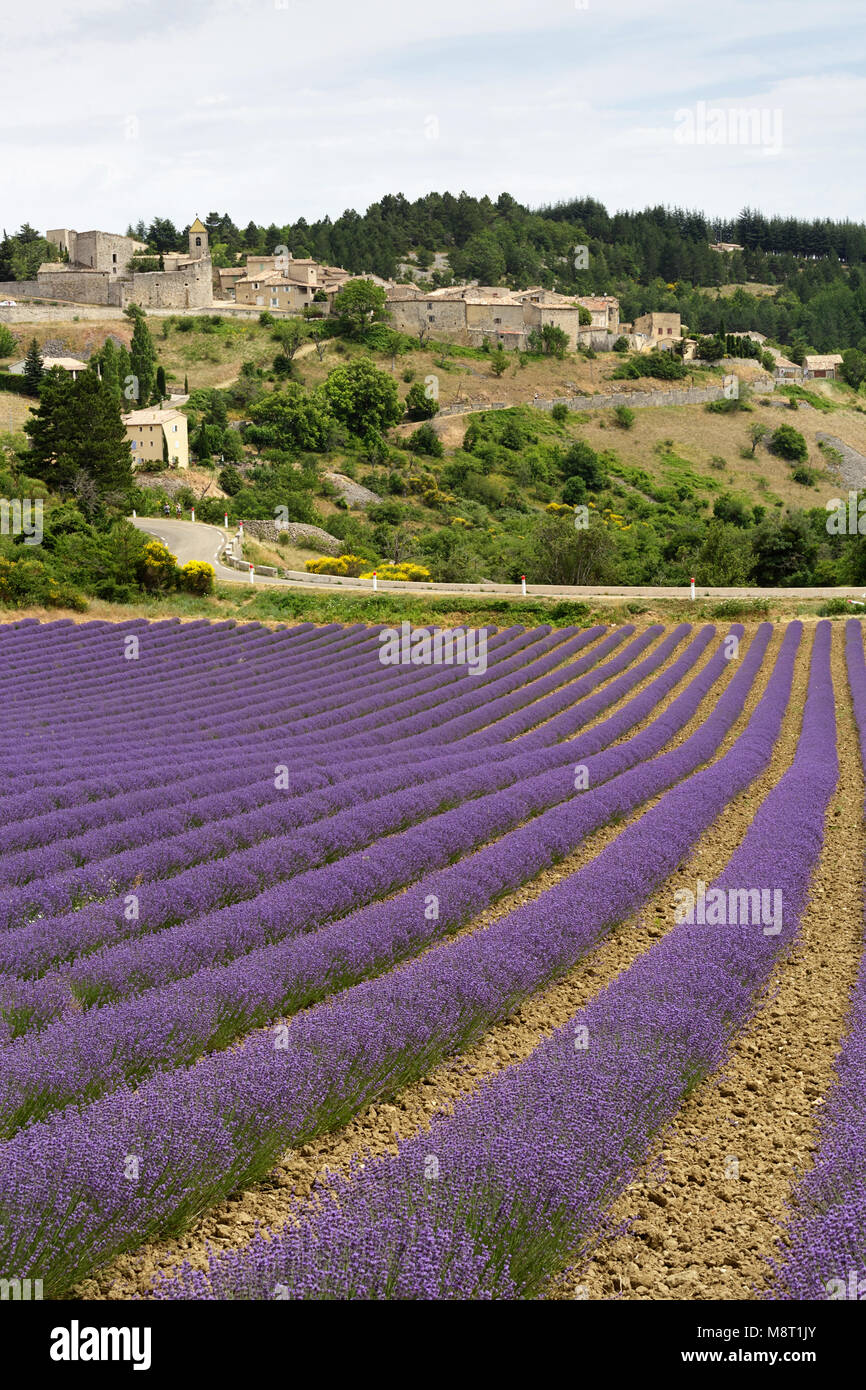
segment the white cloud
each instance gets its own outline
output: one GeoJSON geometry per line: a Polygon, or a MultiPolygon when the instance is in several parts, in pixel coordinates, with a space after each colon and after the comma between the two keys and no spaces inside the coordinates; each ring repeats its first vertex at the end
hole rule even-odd
{"type": "Polygon", "coordinates": [[[747,202],[767,210],[840,217],[866,217],[862,184],[851,178],[851,158],[863,145],[866,78],[850,0],[771,0],[759,6],[735,0],[719,11],[681,0],[592,0],[584,11],[566,0],[441,0],[434,6],[386,0],[358,4],[294,0],[283,10],[271,0],[192,0],[182,7],[160,0],[139,9],[117,0],[60,0],[45,16],[19,8],[4,19],[5,41],[0,60],[3,218],[6,224],[122,227],[141,216],[166,215],[183,224],[197,211],[226,210],[240,223],[339,215],[348,205],[362,209],[388,191],[416,196],[433,188],[497,195],[503,189],[532,204],[588,193],[614,208],[669,202],[732,214],[747,202]],[[682,146],[674,138],[677,111],[701,103],[715,107],[781,110],[782,145],[682,146]],[[430,116],[438,120],[438,137],[429,139],[430,116]]]}

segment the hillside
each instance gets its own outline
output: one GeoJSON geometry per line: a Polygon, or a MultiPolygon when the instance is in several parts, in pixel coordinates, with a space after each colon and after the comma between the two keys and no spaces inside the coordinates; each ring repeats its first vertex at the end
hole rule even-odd
{"type": "MultiPolygon", "coordinates": [[[[856,542],[827,534],[825,502],[866,482],[866,411],[859,393],[839,381],[768,390],[766,373],[754,360],[713,364],[617,353],[503,354],[441,342],[425,344],[375,322],[360,335],[341,329],[338,319],[321,326],[334,336],[314,344],[311,324],[241,321],[217,315],[148,318],[149,336],[169,390],[190,386],[186,412],[195,468],[182,473],[156,467],[136,474],[127,505],[143,515],[195,506],[199,521],[285,518],[322,527],[341,542],[357,572],[388,562],[415,564],[437,582],[513,582],[524,573],[531,583],[680,585],[694,572],[705,586],[823,586],[866,579],[856,542]],[[741,399],[707,401],[734,367],[741,399]],[[377,494],[372,505],[357,504],[334,473],[377,494]],[[779,430],[796,440],[796,460],[769,446],[779,430]],[[585,399],[580,410],[544,409],[542,403],[577,396],[585,399]],[[584,510],[585,537],[573,526],[576,504],[584,510]],[[694,392],[690,403],[659,404],[684,391],[694,392]],[[591,405],[594,397],[626,406],[591,405]],[[843,471],[835,444],[847,454],[843,471]]],[[[84,356],[132,342],[130,321],[74,321],[34,328],[42,348],[84,356]]],[[[5,391],[0,399],[11,429],[20,429],[33,402],[5,391]]],[[[285,549],[284,569],[315,557],[285,549]]],[[[23,354],[31,328],[20,325],[18,352],[23,354]]]]}
{"type": "MultiPolygon", "coordinates": [[[[559,436],[581,435],[597,449],[615,449],[624,463],[641,468],[662,485],[671,472],[674,455],[716,490],[720,484],[743,494],[754,504],[779,498],[785,506],[815,505],[784,464],[764,449],[751,461],[738,456],[747,440],[744,417],[709,414],[699,406],[672,406],[640,410],[629,434],[615,427],[609,409],[584,413],[559,436]]],[[[501,401],[510,406],[532,405],[535,395],[543,399],[573,395],[590,395],[609,389],[654,391],[681,383],[611,381],[619,357],[607,352],[593,360],[571,353],[566,360],[513,358],[499,378],[493,374],[487,354],[443,344],[402,353],[397,359],[364,346],[332,340],[321,358],[309,351],[296,364],[294,379],[313,389],[346,357],[365,356],[394,377],[403,400],[410,387],[403,375],[411,372],[413,382],[436,378],[441,409],[468,404],[481,409],[501,401]]],[[[171,389],[182,390],[186,378],[192,391],[228,386],[236,380],[244,361],[266,370],[276,353],[271,329],[256,322],[223,320],[217,325],[198,317],[151,320],[156,349],[171,389]]],[[[814,382],[810,391],[826,402],[833,421],[803,401],[795,423],[809,443],[811,466],[826,471],[817,436],[828,431],[866,455],[866,418],[853,393],[840,383],[814,382]]],[[[125,321],[70,321],[16,326],[20,356],[33,336],[44,347],[86,358],[109,338],[129,346],[133,328],[125,321]]],[[[461,447],[468,415],[434,417],[434,427],[448,452],[461,447]]],[[[7,393],[0,396],[0,427],[19,429],[30,409],[27,400],[7,393]]],[[[754,419],[774,428],[790,403],[779,393],[769,405],[760,394],[753,399],[754,419]]],[[[688,386],[719,380],[719,374],[697,367],[681,385],[688,386]]],[[[736,370],[745,383],[764,375],[754,364],[741,364],[736,370]]],[[[417,425],[402,425],[394,434],[410,435],[417,425]]],[[[326,460],[337,469],[344,458],[339,452],[326,460]]],[[[230,415],[240,421],[244,411],[230,409],[230,415]]]]}

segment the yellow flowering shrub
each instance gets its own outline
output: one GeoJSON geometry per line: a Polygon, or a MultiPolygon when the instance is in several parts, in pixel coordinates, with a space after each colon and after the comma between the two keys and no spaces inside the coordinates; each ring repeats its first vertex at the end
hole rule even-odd
{"type": "MultiPolygon", "coordinates": [[[[385,562],[377,567],[375,572],[380,579],[414,582],[430,580],[430,572],[427,568],[410,562],[406,562],[396,565],[389,562],[385,562]]],[[[371,568],[359,577],[372,580],[374,572],[371,568]]]]}
{"type": "Polygon", "coordinates": [[[326,556],[307,561],[305,568],[310,573],[334,575],[344,577],[359,577],[363,569],[370,562],[351,554],[344,554],[337,557],[326,556]]]}
{"type": "Polygon", "coordinates": [[[214,589],[215,570],[209,563],[195,560],[182,565],[180,572],[180,578],[181,587],[186,591],[198,594],[205,594],[212,593],[214,589]]]}

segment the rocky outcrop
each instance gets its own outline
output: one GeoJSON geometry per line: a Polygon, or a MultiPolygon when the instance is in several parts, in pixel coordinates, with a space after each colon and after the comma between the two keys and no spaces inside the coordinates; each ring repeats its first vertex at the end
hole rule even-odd
{"type": "Polygon", "coordinates": [[[380,496],[371,490],[357,483],[346,475],[336,472],[327,472],[323,475],[340,493],[349,506],[364,507],[382,500],[380,496]]]}
{"type": "Polygon", "coordinates": [[[314,549],[328,555],[337,556],[342,552],[343,542],[319,527],[311,524],[296,522],[279,522],[267,519],[245,519],[243,523],[244,532],[248,535],[275,545],[281,535],[286,535],[293,544],[314,549]]]}
{"type": "Polygon", "coordinates": [[[866,485],[866,457],[839,437],[823,432],[816,432],[816,439],[836,451],[839,457],[837,467],[840,477],[849,489],[862,490],[866,485]]]}

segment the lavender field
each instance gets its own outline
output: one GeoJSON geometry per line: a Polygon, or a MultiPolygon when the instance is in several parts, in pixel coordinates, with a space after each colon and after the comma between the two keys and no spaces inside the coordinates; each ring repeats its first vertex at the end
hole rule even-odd
{"type": "Polygon", "coordinates": [[[863,965],[866,666],[861,623],[484,629],[462,650],[417,630],[396,659],[381,628],[193,622],[23,622],[0,626],[0,1278],[40,1280],[46,1297],[198,1299],[834,1299],[866,1296],[866,970],[863,965]]]}

